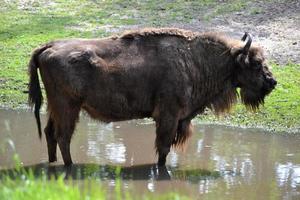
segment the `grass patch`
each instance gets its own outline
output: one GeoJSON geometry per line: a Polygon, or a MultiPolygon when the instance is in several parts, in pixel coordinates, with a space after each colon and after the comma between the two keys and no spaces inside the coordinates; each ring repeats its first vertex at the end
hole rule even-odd
{"type": "Polygon", "coordinates": [[[119,190],[115,194],[116,196],[110,194],[102,187],[100,182],[91,180],[87,180],[82,184],[80,186],[70,182],[71,183],[66,184],[62,177],[56,180],[53,179],[49,181],[43,180],[42,179],[36,180],[17,181],[13,180],[7,180],[3,181],[0,185],[0,199],[19,200],[36,200],[45,199],[54,200],[58,199],[71,200],[104,200],[108,199],[113,196],[113,199],[120,200],[126,199],[127,200],[141,199],[146,200],[155,200],[153,199],[162,200],[176,199],[181,200],[189,200],[190,198],[179,194],[174,192],[170,192],[165,194],[160,195],[148,194],[141,197],[134,197],[128,193],[125,193],[119,190]]]}
{"type": "Polygon", "coordinates": [[[49,181],[44,179],[35,180],[32,178],[25,178],[25,180],[12,180],[8,178],[0,183],[0,199],[20,200],[24,200],[51,199],[77,200],[84,199],[91,199],[89,200],[98,199],[106,199],[106,194],[103,188],[99,187],[99,183],[93,183],[89,184],[89,182],[85,181],[82,191],[77,185],[65,184],[63,177],[61,177],[56,180],[53,179],[49,181]]]}
{"type": "Polygon", "coordinates": [[[239,11],[243,9],[247,6],[249,2],[248,1],[236,0],[232,0],[224,2],[219,2],[213,5],[210,13],[209,11],[205,16],[204,14],[204,19],[207,20],[208,20],[217,16],[223,15],[228,13],[231,12],[239,11]]]}

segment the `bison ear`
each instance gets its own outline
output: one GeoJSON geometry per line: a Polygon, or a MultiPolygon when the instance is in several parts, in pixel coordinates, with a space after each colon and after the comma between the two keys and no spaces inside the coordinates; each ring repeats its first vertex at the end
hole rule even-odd
{"type": "Polygon", "coordinates": [[[250,65],[249,60],[249,56],[244,54],[245,53],[239,53],[241,54],[237,55],[236,59],[236,63],[242,68],[246,68],[250,65]]]}
{"type": "Polygon", "coordinates": [[[239,48],[241,47],[237,48],[232,48],[231,51],[231,55],[233,56],[234,60],[238,67],[243,68],[247,68],[245,67],[249,66],[249,58],[248,54],[245,54],[243,50],[243,48],[239,48]]]}

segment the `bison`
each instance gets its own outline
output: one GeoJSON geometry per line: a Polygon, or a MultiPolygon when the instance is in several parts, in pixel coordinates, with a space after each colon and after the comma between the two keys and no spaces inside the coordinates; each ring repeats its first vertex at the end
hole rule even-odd
{"type": "Polygon", "coordinates": [[[72,164],[70,149],[71,138],[78,120],[80,109],[85,110],[91,117],[104,122],[111,122],[143,118],[153,118],[156,124],[156,139],[155,143],[159,166],[164,166],[171,147],[182,146],[191,135],[191,120],[198,114],[209,108],[216,113],[228,112],[239,96],[246,107],[255,110],[264,102],[264,98],[274,89],[277,82],[268,68],[261,48],[252,44],[251,34],[245,33],[241,40],[235,40],[218,33],[201,33],[173,28],[149,28],[140,30],[128,31],[119,36],[114,36],[101,39],[73,39],[53,41],[42,46],[34,51],[29,64],[29,104],[34,107],[34,111],[38,127],[39,136],[41,137],[41,126],[39,112],[43,100],[38,73],[38,68],[46,92],[47,102],[48,122],[44,131],[46,136],[48,150],[49,162],[57,161],[56,152],[58,143],[65,165],[72,164]],[[241,92],[236,92],[239,87],[241,92]]]}

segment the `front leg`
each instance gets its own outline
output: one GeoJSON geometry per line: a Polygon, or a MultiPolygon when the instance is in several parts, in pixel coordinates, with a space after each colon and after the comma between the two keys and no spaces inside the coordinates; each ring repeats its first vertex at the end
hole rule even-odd
{"type": "Polygon", "coordinates": [[[161,112],[159,116],[156,120],[156,143],[155,141],[156,146],[156,150],[158,154],[158,166],[164,166],[166,162],[166,158],[170,150],[172,143],[174,140],[176,135],[176,131],[178,126],[178,112],[174,113],[168,112],[161,112]]]}

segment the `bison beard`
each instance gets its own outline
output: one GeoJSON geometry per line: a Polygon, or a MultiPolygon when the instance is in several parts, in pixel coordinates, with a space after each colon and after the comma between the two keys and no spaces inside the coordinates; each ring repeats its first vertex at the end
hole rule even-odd
{"type": "MultiPolygon", "coordinates": [[[[156,139],[155,143],[158,156],[158,165],[165,165],[167,156],[171,147],[182,147],[190,136],[192,132],[191,121],[196,115],[202,113],[205,108],[210,108],[217,114],[229,111],[232,106],[237,100],[237,90],[239,75],[245,75],[245,66],[249,60],[262,59],[262,50],[256,47],[251,47],[251,37],[246,34],[241,41],[231,39],[216,33],[199,33],[178,29],[142,29],[144,30],[127,32],[120,36],[102,39],[75,39],[50,42],[35,50],[29,64],[29,103],[34,106],[39,133],[41,137],[39,111],[43,100],[38,75],[38,68],[44,85],[48,104],[48,121],[45,131],[48,150],[49,162],[57,161],[56,152],[57,144],[59,145],[65,165],[72,164],[70,149],[71,138],[78,120],[80,110],[84,109],[92,117],[101,121],[108,122],[151,117],[156,121],[156,139]],[[241,54],[244,59],[236,59],[241,54]],[[248,36],[248,42],[244,43],[248,36]]],[[[263,102],[264,96],[272,90],[265,92],[260,88],[249,91],[241,86],[241,99],[246,106],[255,109],[263,102]]],[[[262,71],[261,74],[256,74],[252,78],[259,77],[264,81],[265,73],[271,78],[271,73],[262,71]]],[[[249,65],[247,70],[252,69],[249,65]]],[[[247,86],[247,82],[242,84],[247,86]]]]}
{"type": "Polygon", "coordinates": [[[241,89],[240,93],[242,102],[244,103],[247,108],[254,111],[258,109],[260,104],[263,104],[264,102],[264,96],[266,96],[262,93],[255,93],[250,90],[245,89],[241,89]]]}

